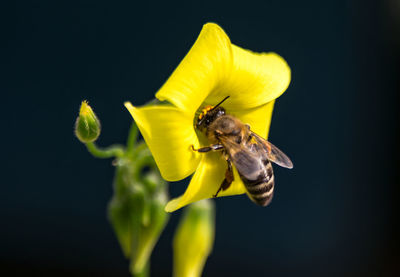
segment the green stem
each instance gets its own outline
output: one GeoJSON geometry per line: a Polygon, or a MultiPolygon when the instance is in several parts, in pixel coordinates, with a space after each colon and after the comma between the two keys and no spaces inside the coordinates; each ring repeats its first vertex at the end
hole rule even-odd
{"type": "Polygon", "coordinates": [[[142,173],[142,169],[147,166],[152,167],[153,167],[154,162],[153,157],[149,154],[150,155],[137,156],[134,164],[133,173],[133,177],[137,180],[141,180],[140,175],[142,173]]]}
{"type": "Polygon", "coordinates": [[[122,146],[114,145],[104,149],[98,148],[93,142],[89,142],[85,144],[88,150],[94,157],[101,158],[106,158],[119,157],[117,158],[123,157],[124,153],[124,150],[122,146]]]}
{"type": "Polygon", "coordinates": [[[150,260],[148,260],[148,261],[144,267],[142,271],[143,272],[133,273],[132,272],[132,276],[135,277],[149,277],[150,275],[150,260]]]}
{"type": "Polygon", "coordinates": [[[128,153],[127,153],[134,161],[139,156],[147,155],[147,154],[151,155],[150,149],[149,151],[147,144],[143,141],[140,141],[139,143],[135,145],[132,150],[128,153]]]}
{"type": "Polygon", "coordinates": [[[138,135],[138,130],[137,125],[133,122],[130,129],[127,141],[127,151],[126,151],[129,156],[134,150],[135,145],[137,141],[138,135]]]}

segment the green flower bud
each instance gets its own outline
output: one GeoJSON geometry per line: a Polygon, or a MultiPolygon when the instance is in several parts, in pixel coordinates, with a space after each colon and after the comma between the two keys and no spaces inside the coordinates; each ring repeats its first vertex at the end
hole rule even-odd
{"type": "Polygon", "coordinates": [[[137,187],[137,189],[133,191],[126,191],[126,195],[122,196],[114,195],[114,196],[109,205],[109,218],[121,247],[126,258],[130,259],[132,254],[132,250],[138,243],[140,230],[142,227],[142,220],[145,204],[145,195],[143,190],[141,187],[137,187]]]}
{"type": "Polygon", "coordinates": [[[137,274],[142,272],[148,262],[154,247],[158,240],[169,218],[169,214],[164,211],[164,208],[168,200],[167,193],[165,189],[155,195],[150,201],[150,219],[147,225],[142,225],[139,235],[140,239],[136,248],[131,258],[131,270],[132,274],[137,274]]]}
{"type": "Polygon", "coordinates": [[[173,243],[174,257],[174,277],[179,277],[183,276],[188,277],[196,277],[200,276],[207,258],[212,250],[215,232],[215,215],[213,202],[207,199],[191,204],[186,210],[180,222],[174,237],[173,243]]]}
{"type": "Polygon", "coordinates": [[[91,108],[86,101],[82,101],[80,112],[75,124],[75,134],[82,143],[86,143],[95,141],[99,136],[101,131],[101,127],[100,122],[91,108]]]}
{"type": "Polygon", "coordinates": [[[114,182],[115,193],[109,207],[109,218],[125,256],[131,261],[130,268],[134,276],[139,276],[148,269],[149,260],[154,247],[169,218],[169,214],[164,211],[164,207],[168,200],[167,184],[153,168],[145,175],[149,186],[145,185],[144,179],[137,179],[136,172],[146,164],[139,164],[137,159],[133,160],[123,158],[118,160],[116,175],[114,182]],[[157,179],[161,182],[156,184],[157,179]]]}

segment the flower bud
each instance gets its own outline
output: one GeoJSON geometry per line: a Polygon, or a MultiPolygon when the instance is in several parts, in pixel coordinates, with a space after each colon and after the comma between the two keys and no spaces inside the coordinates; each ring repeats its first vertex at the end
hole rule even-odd
{"type": "Polygon", "coordinates": [[[148,172],[149,178],[148,182],[155,182],[160,179],[160,183],[146,187],[143,180],[138,180],[134,178],[133,169],[137,164],[125,160],[121,160],[117,166],[116,177],[114,180],[115,193],[109,207],[109,218],[125,256],[131,261],[130,267],[132,272],[135,276],[144,272],[148,264],[150,256],[155,245],[169,218],[169,214],[164,211],[164,207],[168,200],[167,185],[165,181],[159,177],[150,177],[153,172],[156,176],[158,173],[152,171],[148,172]]]}
{"type": "Polygon", "coordinates": [[[142,226],[142,220],[145,203],[145,196],[144,191],[141,187],[137,187],[136,190],[126,191],[126,194],[122,196],[115,194],[108,207],[109,219],[116,234],[121,247],[126,258],[130,259],[132,254],[133,248],[138,244],[139,238],[139,233],[142,226]]]}
{"type": "Polygon", "coordinates": [[[75,124],[75,134],[82,143],[86,143],[95,141],[98,137],[100,135],[101,129],[100,121],[98,119],[92,109],[88,104],[87,101],[83,101],[81,105],[80,112],[75,124]]]}
{"type": "Polygon", "coordinates": [[[174,277],[179,277],[183,276],[188,277],[196,277],[200,276],[207,258],[212,250],[214,240],[215,228],[215,216],[213,203],[209,200],[204,200],[191,204],[186,210],[175,234],[173,242],[174,258],[174,277]]]}
{"type": "Polygon", "coordinates": [[[166,190],[162,190],[154,196],[150,201],[150,219],[147,225],[143,225],[140,229],[139,235],[140,239],[137,246],[134,250],[131,257],[131,271],[134,275],[139,273],[143,271],[145,267],[148,262],[154,247],[158,240],[169,218],[169,214],[164,211],[165,204],[167,203],[168,199],[166,190]]]}

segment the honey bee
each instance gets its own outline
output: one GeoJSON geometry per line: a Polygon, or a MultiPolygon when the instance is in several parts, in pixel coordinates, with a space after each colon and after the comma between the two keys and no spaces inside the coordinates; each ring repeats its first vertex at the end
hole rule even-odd
{"type": "Polygon", "coordinates": [[[225,109],[219,105],[229,98],[228,96],[215,106],[208,106],[204,107],[196,122],[196,128],[205,134],[211,144],[212,145],[196,149],[192,145],[192,150],[200,152],[221,151],[227,162],[227,169],[225,173],[225,177],[214,197],[216,197],[220,191],[228,189],[234,179],[232,164],[236,167],[240,177],[244,184],[250,199],[255,203],[261,206],[267,206],[271,201],[273,196],[274,186],[274,176],[271,162],[283,167],[291,169],[293,165],[290,159],[280,150],[275,146],[260,136],[251,131],[249,125],[243,123],[237,118],[231,115],[226,114],[225,109]]]}

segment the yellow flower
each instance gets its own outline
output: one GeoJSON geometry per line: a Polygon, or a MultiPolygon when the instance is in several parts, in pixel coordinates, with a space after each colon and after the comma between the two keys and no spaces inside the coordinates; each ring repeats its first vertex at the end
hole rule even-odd
{"type": "MultiPolygon", "coordinates": [[[[168,212],[174,211],[190,203],[203,199],[210,198],[215,194],[223,180],[227,164],[220,153],[199,153],[191,150],[191,144],[196,148],[210,144],[194,129],[194,123],[197,117],[198,110],[208,104],[215,105],[227,96],[231,97],[222,104],[227,113],[235,116],[251,126],[252,131],[267,138],[275,99],[285,91],[290,81],[290,69],[286,62],[278,55],[274,53],[255,53],[241,48],[231,43],[228,37],[220,27],[213,23],[206,23],[194,45],[167,81],[156,94],[156,98],[169,104],[141,107],[137,108],[128,102],[124,104],[131,113],[152,153],[163,177],[168,181],[177,181],[185,178],[195,172],[186,191],[182,196],[170,201],[165,208],[168,212]]],[[[245,193],[245,189],[235,169],[234,172],[235,180],[227,190],[221,192],[218,196],[236,195],[245,193]]]]}

